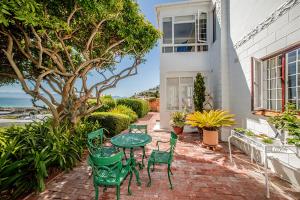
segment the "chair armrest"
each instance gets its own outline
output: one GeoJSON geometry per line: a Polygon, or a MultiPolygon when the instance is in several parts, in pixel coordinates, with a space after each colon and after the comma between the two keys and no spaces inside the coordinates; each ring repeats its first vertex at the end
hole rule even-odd
{"type": "Polygon", "coordinates": [[[158,140],[156,143],[157,148],[158,146],[158,152],[159,150],[159,143],[169,143],[169,141],[162,141],[158,140]]]}

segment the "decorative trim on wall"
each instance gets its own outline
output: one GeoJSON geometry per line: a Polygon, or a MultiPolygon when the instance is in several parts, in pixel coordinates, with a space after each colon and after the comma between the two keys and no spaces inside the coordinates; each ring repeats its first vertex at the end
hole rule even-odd
{"type": "Polygon", "coordinates": [[[251,39],[260,32],[266,28],[274,22],[280,17],[286,13],[292,8],[296,5],[300,3],[300,0],[288,0],[278,8],[267,18],[253,29],[247,34],[239,41],[234,45],[234,49],[235,47],[236,49],[240,47],[245,43],[251,39]]]}

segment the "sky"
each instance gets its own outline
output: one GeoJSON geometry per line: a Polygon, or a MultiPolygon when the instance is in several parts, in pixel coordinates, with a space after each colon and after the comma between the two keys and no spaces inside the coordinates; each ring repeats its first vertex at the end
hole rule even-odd
{"type": "MultiPolygon", "coordinates": [[[[127,97],[131,96],[135,93],[149,89],[159,85],[159,46],[157,45],[145,56],[146,62],[140,65],[138,70],[138,74],[120,81],[117,86],[117,87],[107,91],[105,91],[105,94],[110,94],[113,96],[127,97]]],[[[155,9],[155,5],[163,3],[173,2],[181,0],[136,0],[140,6],[141,11],[150,22],[157,28],[157,23],[155,9]]],[[[24,95],[20,85],[15,84],[15,85],[0,87],[0,96],[20,95],[24,95]]],[[[96,79],[96,76],[92,76],[91,79],[96,79]]]]}

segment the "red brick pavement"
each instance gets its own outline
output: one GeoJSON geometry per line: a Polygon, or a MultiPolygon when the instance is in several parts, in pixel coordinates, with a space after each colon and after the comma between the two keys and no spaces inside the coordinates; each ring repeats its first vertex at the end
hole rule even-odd
{"type": "MultiPolygon", "coordinates": [[[[251,164],[248,157],[234,148],[235,164],[231,164],[228,159],[228,151],[226,143],[221,144],[222,148],[215,152],[201,147],[199,143],[199,134],[195,133],[184,133],[183,137],[177,142],[175,158],[172,167],[173,174],[172,178],[174,187],[173,191],[169,189],[166,166],[156,166],[155,171],[151,173],[152,177],[152,187],[146,187],[148,180],[147,169],[140,170],[140,174],[142,185],[137,187],[134,177],[131,189],[133,194],[131,196],[127,195],[127,187],[129,178],[128,177],[121,187],[121,199],[126,200],[156,200],[184,200],[192,199],[199,200],[203,199],[216,200],[235,200],[254,200],[266,199],[265,194],[264,179],[260,172],[259,166],[251,164]]],[[[94,191],[92,179],[89,175],[89,170],[85,160],[71,171],[60,175],[47,184],[47,190],[36,196],[28,198],[31,200],[54,199],[89,200],[94,199],[94,191]]],[[[277,186],[271,188],[271,199],[300,199],[300,193],[298,193],[288,184],[275,177],[271,177],[272,184],[277,186]]],[[[147,117],[137,122],[143,124],[147,123],[150,128],[150,133],[153,138],[152,144],[147,145],[147,154],[148,156],[155,147],[156,140],[168,140],[169,136],[168,132],[153,132],[153,128],[156,121],[160,116],[156,113],[151,113],[147,117]]],[[[106,192],[100,189],[100,199],[116,199],[115,188],[108,188],[106,192]]],[[[138,160],[141,158],[141,151],[137,150],[135,154],[138,160]]],[[[168,145],[163,146],[167,149],[168,145]]]]}

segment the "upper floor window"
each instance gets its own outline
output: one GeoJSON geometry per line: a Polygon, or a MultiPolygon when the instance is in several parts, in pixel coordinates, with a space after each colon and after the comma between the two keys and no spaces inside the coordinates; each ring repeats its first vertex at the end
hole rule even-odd
{"type": "Polygon", "coordinates": [[[196,15],[189,15],[183,16],[169,17],[163,18],[162,24],[163,36],[163,44],[162,51],[163,53],[180,52],[193,52],[206,51],[208,50],[207,39],[207,13],[199,13],[196,15]]]}
{"type": "Polygon", "coordinates": [[[299,110],[300,106],[300,48],[292,51],[282,53],[278,55],[267,59],[262,61],[257,59],[253,59],[252,72],[252,98],[253,96],[252,105],[253,109],[265,109],[273,111],[280,111],[284,110],[285,102],[294,103],[299,110]]]}

